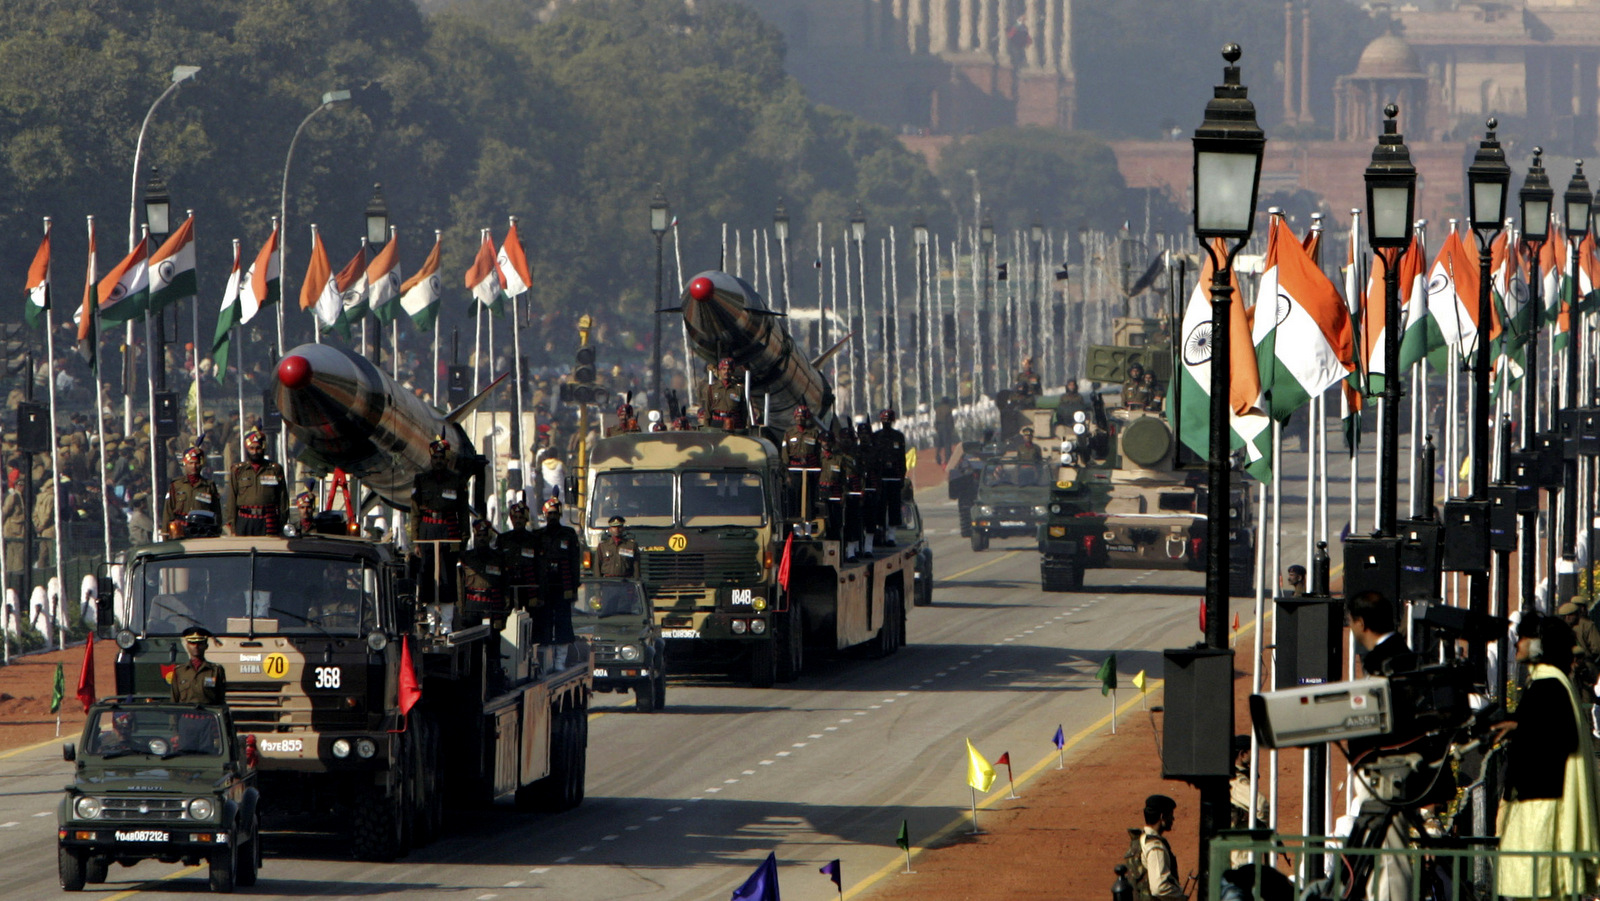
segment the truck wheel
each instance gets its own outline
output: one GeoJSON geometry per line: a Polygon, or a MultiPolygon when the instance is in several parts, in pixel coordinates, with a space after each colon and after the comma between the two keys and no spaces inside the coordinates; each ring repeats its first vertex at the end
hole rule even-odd
{"type": "Polygon", "coordinates": [[[659,700],[657,696],[657,684],[656,677],[651,678],[636,684],[634,689],[636,711],[643,713],[650,713],[659,710],[659,700]]]}
{"type": "Polygon", "coordinates": [[[750,682],[752,687],[761,688],[771,687],[776,680],[777,666],[776,639],[751,642],[750,663],[750,682]]]}
{"type": "Polygon", "coordinates": [[[75,892],[83,889],[86,882],[86,855],[82,852],[67,848],[58,846],[58,863],[60,884],[63,890],[75,892]]]}
{"type": "Polygon", "coordinates": [[[776,650],[777,658],[776,681],[782,683],[789,683],[795,681],[803,670],[804,650],[804,633],[800,610],[791,597],[791,606],[788,612],[774,622],[774,627],[779,630],[774,639],[779,646],[776,650]]]}
{"type": "Polygon", "coordinates": [[[515,795],[515,805],[519,810],[530,811],[553,812],[560,810],[561,798],[566,781],[567,733],[570,720],[565,712],[552,713],[549,744],[550,771],[547,776],[519,787],[515,795]]]}
{"type": "Polygon", "coordinates": [[[933,567],[931,555],[919,555],[915,583],[913,602],[913,606],[931,606],[933,602],[933,567]]]}
{"type": "Polygon", "coordinates": [[[972,531],[971,517],[970,519],[971,508],[970,504],[958,504],[958,518],[959,532],[961,537],[969,537],[972,531]]]}
{"type": "Polygon", "coordinates": [[[85,881],[90,884],[100,884],[106,882],[110,865],[109,859],[104,857],[91,857],[86,860],[85,881]]]}
{"type": "Polygon", "coordinates": [[[571,789],[568,795],[567,809],[579,807],[586,796],[586,758],[588,725],[587,710],[583,707],[577,707],[573,709],[574,720],[573,739],[571,749],[570,771],[572,774],[571,789]]]}
{"type": "Polygon", "coordinates": [[[261,843],[259,817],[257,819],[252,830],[250,839],[240,848],[238,866],[235,881],[239,887],[250,887],[256,885],[258,872],[261,862],[261,843]]]}
{"type": "Polygon", "coordinates": [[[1072,566],[1067,575],[1067,586],[1066,590],[1075,592],[1082,590],[1085,571],[1085,567],[1081,564],[1072,566]]]}
{"type": "MultiPolygon", "coordinates": [[[[658,671],[655,677],[656,685],[656,710],[659,711],[665,707],[665,694],[667,686],[667,681],[665,671],[658,671]]],[[[586,746],[585,748],[585,761],[586,759],[586,746]]]]}
{"type": "Polygon", "coordinates": [[[397,815],[400,806],[396,800],[386,796],[381,789],[370,788],[361,792],[357,797],[354,810],[352,837],[356,859],[366,861],[391,861],[400,854],[400,826],[397,815]]]}
{"type": "Polygon", "coordinates": [[[988,533],[980,529],[973,529],[970,533],[971,548],[975,552],[982,552],[988,549],[990,539],[988,533]]]}
{"type": "Polygon", "coordinates": [[[238,848],[231,844],[225,848],[214,850],[209,858],[209,876],[210,890],[214,893],[233,893],[236,884],[238,848]]]}
{"type": "Polygon", "coordinates": [[[903,591],[899,583],[892,583],[886,587],[884,595],[884,621],[879,631],[874,649],[874,656],[886,657],[892,654],[903,644],[904,616],[903,591]]]}

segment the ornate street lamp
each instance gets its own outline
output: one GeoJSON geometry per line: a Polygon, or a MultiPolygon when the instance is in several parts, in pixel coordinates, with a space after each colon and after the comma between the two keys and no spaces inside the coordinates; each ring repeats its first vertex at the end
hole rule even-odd
{"type": "Polygon", "coordinates": [[[854,343],[857,352],[853,355],[855,362],[851,367],[852,395],[852,413],[865,413],[870,403],[869,384],[869,342],[866,337],[866,270],[864,252],[864,241],[866,230],[866,220],[861,202],[858,200],[849,219],[850,236],[856,246],[858,261],[857,273],[859,288],[856,311],[850,311],[851,332],[856,336],[854,343]]]}
{"type": "Polygon", "coordinates": [[[382,192],[381,183],[374,183],[374,193],[365,210],[366,231],[367,241],[370,246],[380,249],[389,239],[389,228],[387,208],[382,192]]]}
{"type": "MultiPolygon", "coordinates": [[[[1385,292],[1385,322],[1401,324],[1398,268],[1400,259],[1411,241],[1416,180],[1416,171],[1397,126],[1398,106],[1390,104],[1385,107],[1384,133],[1380,136],[1364,175],[1367,196],[1369,244],[1383,259],[1385,292]]],[[[1398,363],[1401,329],[1385,328],[1384,357],[1385,386],[1382,397],[1384,408],[1380,478],[1382,499],[1379,509],[1379,532],[1387,536],[1397,535],[1400,400],[1403,394],[1398,363]]]]}
{"type": "Polygon", "coordinates": [[[782,199],[780,196],[774,215],[773,224],[774,234],[780,245],[780,265],[783,293],[783,301],[781,311],[787,315],[790,309],[788,247],[790,219],[782,199]]]}
{"type": "MultiPolygon", "coordinates": [[[[1589,231],[1592,197],[1583,169],[1583,160],[1577,160],[1575,171],[1563,196],[1566,218],[1566,235],[1569,247],[1568,278],[1571,284],[1577,284],[1580,246],[1589,231]]],[[[1575,588],[1577,511],[1581,502],[1577,492],[1578,467],[1576,458],[1565,459],[1561,512],[1561,531],[1563,571],[1558,588],[1559,598],[1568,598],[1575,588]]],[[[1569,411],[1578,409],[1581,403],[1578,388],[1578,378],[1583,331],[1577,309],[1568,309],[1567,345],[1564,369],[1566,380],[1563,408],[1569,411]]]]}
{"type": "MultiPolygon", "coordinates": [[[[1527,282],[1527,303],[1531,328],[1523,347],[1526,357],[1522,393],[1522,408],[1525,412],[1522,430],[1522,448],[1525,453],[1535,451],[1538,399],[1542,396],[1539,390],[1539,332],[1543,318],[1542,279],[1537,269],[1543,246],[1548,239],[1553,192],[1542,163],[1542,148],[1535,147],[1531,164],[1519,194],[1522,229],[1521,235],[1527,257],[1534,261],[1532,276],[1527,282]]],[[[1535,595],[1538,565],[1536,554],[1528,553],[1520,557],[1523,605],[1530,604],[1535,595]]],[[[1536,548],[1538,513],[1524,515],[1522,523],[1523,548],[1536,548]]]]}
{"type": "Polygon", "coordinates": [[[934,314],[928,292],[928,251],[930,236],[922,208],[918,206],[912,225],[913,240],[916,253],[916,331],[913,337],[916,365],[917,387],[916,397],[918,405],[927,404],[932,410],[931,364],[933,349],[930,334],[934,314]]]}
{"type": "Polygon", "coordinates": [[[649,207],[649,225],[655,240],[655,292],[653,296],[654,335],[652,365],[652,393],[651,400],[657,409],[666,410],[662,384],[662,349],[660,312],[662,308],[663,276],[663,239],[670,225],[670,209],[659,182],[655,187],[655,192],[649,207]]]}

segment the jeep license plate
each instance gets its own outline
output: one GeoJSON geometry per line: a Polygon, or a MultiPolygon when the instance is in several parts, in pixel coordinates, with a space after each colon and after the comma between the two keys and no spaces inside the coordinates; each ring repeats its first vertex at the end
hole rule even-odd
{"type": "Polygon", "coordinates": [[[691,628],[672,628],[661,630],[662,638],[683,638],[694,639],[700,637],[698,630],[691,628]]]}
{"type": "Polygon", "coordinates": [[[595,678],[604,678],[608,677],[608,670],[601,668],[594,668],[591,675],[595,678]]]}
{"type": "Polygon", "coordinates": [[[1002,527],[1022,527],[1027,524],[1023,521],[1002,521],[998,524],[1002,527]]]}
{"type": "Polygon", "coordinates": [[[115,840],[131,842],[167,842],[170,838],[169,833],[161,830],[117,830],[114,834],[115,840]]]}

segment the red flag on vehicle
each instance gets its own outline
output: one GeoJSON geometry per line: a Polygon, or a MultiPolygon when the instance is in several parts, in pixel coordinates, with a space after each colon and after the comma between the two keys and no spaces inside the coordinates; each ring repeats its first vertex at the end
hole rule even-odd
{"type": "Polygon", "coordinates": [[[792,530],[786,538],[777,576],[780,588],[786,592],[789,590],[793,536],[792,530]]]}
{"type": "Polygon", "coordinates": [[[403,640],[400,664],[399,683],[399,704],[402,715],[407,715],[420,699],[422,694],[421,687],[416,678],[408,635],[403,640]]]}
{"type": "Polygon", "coordinates": [[[94,645],[94,636],[91,632],[87,638],[85,653],[77,689],[76,696],[82,703],[86,713],[96,698],[93,651],[94,645]]]}
{"type": "Polygon", "coordinates": [[[1206,604],[1204,598],[1202,598],[1199,607],[1199,627],[1201,632],[1204,633],[1207,627],[1207,619],[1206,604]]]}

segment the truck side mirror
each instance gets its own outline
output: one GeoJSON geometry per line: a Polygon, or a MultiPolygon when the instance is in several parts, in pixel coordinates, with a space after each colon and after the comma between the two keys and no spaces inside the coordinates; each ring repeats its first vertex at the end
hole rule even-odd
{"type": "Polygon", "coordinates": [[[116,630],[115,616],[116,586],[110,574],[110,563],[102,563],[97,568],[95,579],[96,615],[95,632],[98,639],[107,640],[112,639],[116,630]]]}
{"type": "Polygon", "coordinates": [[[70,762],[75,761],[76,757],[75,743],[71,742],[65,742],[62,751],[63,760],[70,762]]]}

